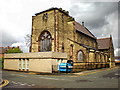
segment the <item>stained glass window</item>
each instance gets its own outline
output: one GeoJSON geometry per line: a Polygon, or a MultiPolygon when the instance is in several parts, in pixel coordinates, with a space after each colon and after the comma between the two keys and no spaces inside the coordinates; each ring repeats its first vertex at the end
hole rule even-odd
{"type": "Polygon", "coordinates": [[[46,31],[42,33],[40,39],[40,50],[41,52],[46,51],[51,51],[51,43],[52,45],[51,37],[50,33],[47,31],[46,31]]]}
{"type": "Polygon", "coordinates": [[[83,59],[83,53],[84,52],[80,51],[78,53],[78,61],[81,61],[82,63],[83,59]]]}

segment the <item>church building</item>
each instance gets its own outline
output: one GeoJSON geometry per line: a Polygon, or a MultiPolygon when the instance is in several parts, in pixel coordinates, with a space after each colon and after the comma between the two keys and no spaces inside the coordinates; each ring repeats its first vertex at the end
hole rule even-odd
{"type": "Polygon", "coordinates": [[[70,16],[68,11],[62,10],[62,8],[50,8],[50,9],[34,14],[36,15],[32,17],[32,28],[31,43],[30,52],[66,52],[68,56],[68,60],[74,60],[72,61],[76,63],[79,62],[105,62],[103,63],[110,62],[114,62],[114,49],[111,36],[108,38],[97,39],[84,25],[84,22],[81,24],[77,22],[76,22],[74,18],[70,16]]]}
{"type": "Polygon", "coordinates": [[[85,26],[83,21],[82,24],[81,24],[75,21],[75,19],[69,15],[69,12],[64,10],[61,8],[50,8],[50,9],[37,13],[32,18],[32,24],[31,41],[30,52],[28,53],[21,53],[5,54],[4,57],[4,69],[11,70],[37,72],[42,72],[49,73],[56,72],[58,71],[58,67],[60,63],[65,63],[69,61],[73,62],[73,71],[76,72],[83,70],[93,69],[100,68],[113,67],[115,66],[114,55],[114,49],[112,40],[112,36],[111,36],[107,38],[103,38],[97,39],[85,26]]]}

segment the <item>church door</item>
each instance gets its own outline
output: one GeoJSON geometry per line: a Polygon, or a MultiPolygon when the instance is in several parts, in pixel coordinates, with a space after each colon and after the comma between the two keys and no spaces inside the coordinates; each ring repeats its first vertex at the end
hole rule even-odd
{"type": "Polygon", "coordinates": [[[43,52],[47,51],[51,51],[52,42],[51,38],[51,34],[47,31],[45,31],[41,33],[40,38],[40,51],[43,52]]]}

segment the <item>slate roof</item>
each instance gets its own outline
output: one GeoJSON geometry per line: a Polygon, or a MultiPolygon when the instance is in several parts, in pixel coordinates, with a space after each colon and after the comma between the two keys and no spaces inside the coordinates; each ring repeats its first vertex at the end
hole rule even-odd
{"type": "Polygon", "coordinates": [[[110,45],[110,36],[109,38],[105,38],[97,39],[98,47],[98,49],[109,49],[110,45]]]}
{"type": "Polygon", "coordinates": [[[80,32],[86,35],[95,39],[96,39],[96,38],[88,29],[77,22],[75,22],[77,21],[73,22],[75,26],[75,29],[80,32]]]}

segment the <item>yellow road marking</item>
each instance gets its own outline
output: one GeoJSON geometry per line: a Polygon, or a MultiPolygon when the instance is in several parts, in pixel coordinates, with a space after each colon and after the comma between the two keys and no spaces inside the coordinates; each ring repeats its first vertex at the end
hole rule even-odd
{"type": "Polygon", "coordinates": [[[9,81],[7,80],[3,80],[4,83],[1,85],[0,86],[1,87],[3,87],[9,84],[9,81]]]}

